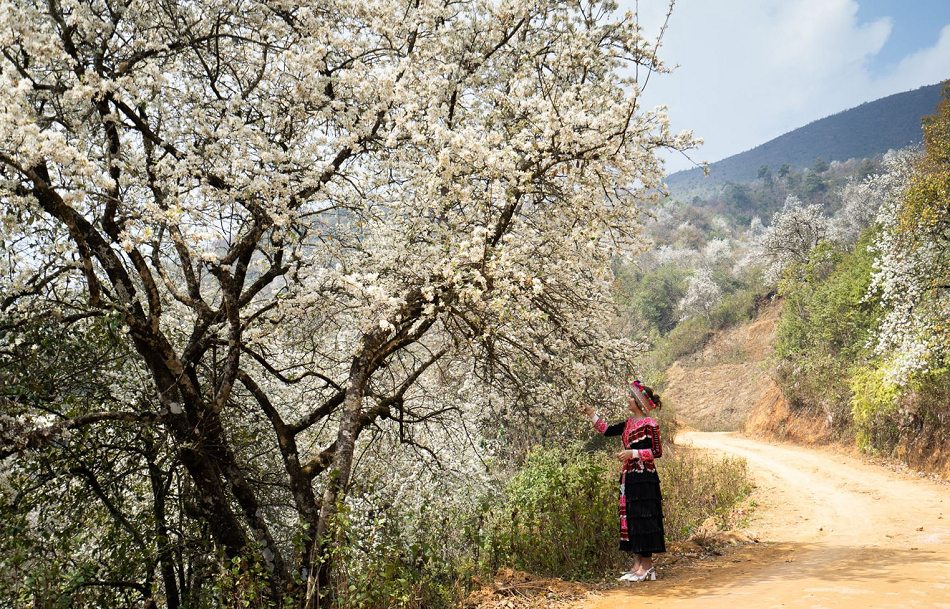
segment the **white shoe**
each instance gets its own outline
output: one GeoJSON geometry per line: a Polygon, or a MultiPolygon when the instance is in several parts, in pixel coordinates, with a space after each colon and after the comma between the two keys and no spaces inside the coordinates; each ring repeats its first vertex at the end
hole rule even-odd
{"type": "Polygon", "coordinates": [[[651,567],[642,576],[638,576],[634,575],[634,579],[630,581],[642,582],[647,580],[654,581],[656,580],[656,573],[655,568],[651,567]]]}

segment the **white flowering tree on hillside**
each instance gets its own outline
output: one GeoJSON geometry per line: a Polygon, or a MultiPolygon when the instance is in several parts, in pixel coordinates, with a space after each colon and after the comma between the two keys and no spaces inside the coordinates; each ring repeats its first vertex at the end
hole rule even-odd
{"type": "Polygon", "coordinates": [[[892,185],[877,217],[881,230],[874,245],[876,252],[875,269],[867,298],[880,298],[887,309],[877,331],[876,352],[883,357],[888,380],[902,386],[918,374],[947,367],[950,360],[950,85],[945,85],[942,100],[934,114],[924,119],[924,153],[903,158],[893,171],[892,185]]]}
{"type": "Polygon", "coordinates": [[[829,238],[846,246],[852,246],[865,230],[876,223],[882,206],[887,202],[899,199],[909,184],[916,165],[920,159],[920,151],[913,148],[908,148],[897,151],[890,151],[883,158],[881,171],[859,182],[853,181],[845,185],[837,194],[840,201],[840,207],[831,219],[829,225],[829,238]]]}
{"type": "MultiPolygon", "coordinates": [[[[670,135],[663,111],[642,109],[637,81],[618,75],[631,66],[660,71],[654,50],[630,16],[615,16],[613,4],[555,0],[451,3],[330,1],[319,6],[240,0],[152,3],[103,0],[5,0],[0,5],[0,200],[4,209],[2,335],[6,366],[26,347],[20,328],[46,323],[79,334],[104,324],[132,360],[109,371],[139,374],[148,384],[118,383],[112,395],[65,404],[37,400],[24,384],[4,383],[3,456],[70,442],[66,431],[98,430],[87,441],[120,433],[151,448],[129,452],[127,473],[157,498],[181,491],[180,502],[224,556],[260,565],[267,584],[260,593],[279,605],[286,594],[316,605],[326,584],[328,527],[354,473],[354,453],[361,431],[388,426],[403,442],[428,449],[418,429],[460,407],[483,408],[478,396],[493,395],[521,408],[556,403],[575,388],[620,374],[636,350],[610,333],[610,259],[616,252],[635,247],[639,206],[662,190],[658,147],[689,148],[690,137],[670,135]],[[438,393],[440,375],[478,379],[454,399],[438,393]]],[[[122,510],[141,494],[88,466],[79,478],[125,538],[149,556],[124,588],[175,608],[193,593],[176,559],[164,510],[145,516],[122,510]]]]}
{"type": "Polygon", "coordinates": [[[773,217],[770,225],[756,240],[753,249],[761,258],[765,265],[765,281],[773,285],[781,279],[783,272],[793,264],[803,264],[808,262],[810,253],[828,234],[828,220],[818,204],[804,205],[795,195],[790,195],[786,201],[782,210],[773,217]]]}
{"type": "Polygon", "coordinates": [[[719,264],[730,260],[733,255],[733,245],[729,239],[722,238],[720,239],[712,239],[704,246],[701,252],[703,264],[710,268],[714,267],[719,264]]]}
{"type": "Polygon", "coordinates": [[[722,298],[723,292],[712,276],[711,271],[707,268],[702,268],[697,270],[688,278],[686,294],[677,304],[683,320],[701,313],[708,318],[710,312],[722,298]]]}

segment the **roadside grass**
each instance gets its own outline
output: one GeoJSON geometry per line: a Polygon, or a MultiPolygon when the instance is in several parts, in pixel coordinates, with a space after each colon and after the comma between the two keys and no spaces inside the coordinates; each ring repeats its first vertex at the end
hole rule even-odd
{"type": "MultiPolygon", "coordinates": [[[[609,447],[541,447],[530,453],[517,473],[492,497],[473,497],[469,511],[440,511],[436,497],[425,514],[408,514],[393,506],[374,516],[387,525],[367,531],[341,520],[338,550],[340,587],[332,606],[364,609],[457,607],[479,581],[488,580],[501,569],[512,568],[538,576],[596,583],[629,566],[629,555],[618,551],[618,465],[609,447]]],[[[683,541],[696,533],[707,518],[729,525],[732,510],[745,501],[744,510],[752,487],[745,462],[675,445],[666,439],[663,455],[657,462],[663,496],[667,542],[683,541]]]]}
{"type": "MultiPolygon", "coordinates": [[[[522,469],[507,488],[501,509],[494,512],[489,568],[507,566],[544,576],[587,581],[597,580],[629,563],[629,557],[616,549],[619,529],[617,514],[617,464],[608,451],[588,452],[573,449],[541,449],[531,454],[522,469]]],[[[719,458],[706,452],[677,446],[667,440],[662,458],[657,460],[663,496],[665,533],[668,541],[684,541],[698,531],[703,522],[713,516],[719,523],[727,523],[731,510],[747,498],[753,487],[745,460],[730,458],[719,458]]]]}

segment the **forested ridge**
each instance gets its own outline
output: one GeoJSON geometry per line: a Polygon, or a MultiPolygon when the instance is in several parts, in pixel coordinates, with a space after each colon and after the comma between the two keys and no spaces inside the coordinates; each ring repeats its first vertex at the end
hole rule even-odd
{"type": "Polygon", "coordinates": [[[708,176],[704,176],[701,168],[677,172],[669,176],[668,184],[675,196],[688,197],[693,194],[715,190],[730,182],[745,183],[754,180],[760,167],[765,164],[774,171],[784,165],[800,170],[812,166],[819,157],[829,161],[845,161],[852,159],[872,158],[893,150],[920,144],[922,140],[921,119],[932,112],[940,98],[941,85],[939,83],[871,101],[812,122],[739,154],[711,163],[708,176]]]}

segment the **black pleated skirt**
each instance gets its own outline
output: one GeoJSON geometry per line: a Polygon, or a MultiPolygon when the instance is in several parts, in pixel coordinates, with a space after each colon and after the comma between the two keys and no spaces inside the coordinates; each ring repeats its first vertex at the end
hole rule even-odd
{"type": "Polygon", "coordinates": [[[621,474],[621,483],[625,499],[625,510],[621,508],[621,513],[626,512],[627,532],[628,541],[621,538],[619,547],[623,551],[634,553],[658,553],[666,551],[663,524],[662,499],[658,474],[654,471],[637,472],[628,470],[625,478],[621,474]]]}

